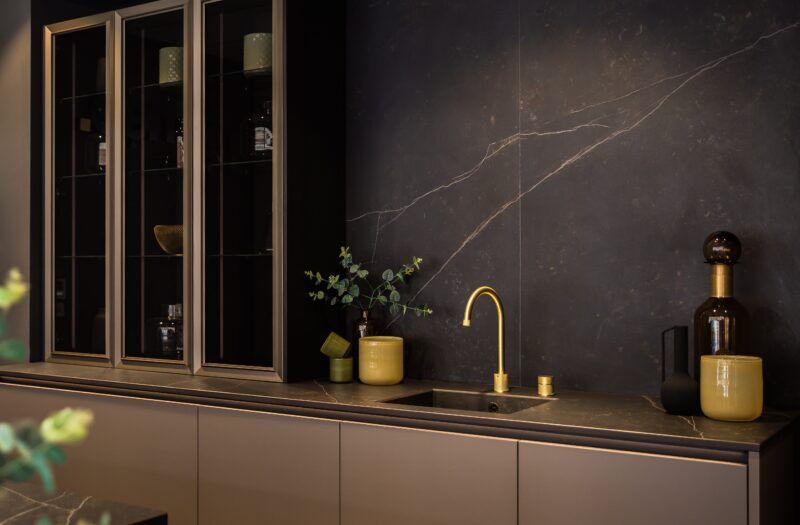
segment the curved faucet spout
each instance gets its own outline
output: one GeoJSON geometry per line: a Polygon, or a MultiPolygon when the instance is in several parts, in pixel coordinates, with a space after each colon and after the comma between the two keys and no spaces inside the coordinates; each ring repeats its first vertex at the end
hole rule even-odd
{"type": "Polygon", "coordinates": [[[496,307],[498,320],[498,372],[494,374],[494,391],[500,393],[508,391],[508,376],[504,369],[504,310],[498,293],[492,288],[488,286],[481,286],[472,293],[467,302],[464,313],[463,326],[468,327],[471,325],[471,316],[473,307],[476,300],[482,295],[488,295],[494,302],[496,307]]]}

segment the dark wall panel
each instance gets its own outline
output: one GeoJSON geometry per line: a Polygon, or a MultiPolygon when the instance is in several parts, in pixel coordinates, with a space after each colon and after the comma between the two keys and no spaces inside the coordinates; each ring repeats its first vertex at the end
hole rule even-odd
{"type": "Polygon", "coordinates": [[[348,2],[347,47],[347,240],[358,256],[379,271],[417,254],[426,260],[410,294],[434,306],[431,319],[406,318],[393,323],[389,330],[406,336],[411,376],[489,383],[495,366],[495,322],[490,301],[479,303],[472,329],[459,326],[469,291],[484,283],[497,287],[506,305],[507,364],[513,384],[533,385],[537,374],[555,374],[556,387],[654,394],[659,390],[660,330],[674,324],[691,324],[693,311],[707,296],[708,271],[700,249],[707,233],[724,228],[739,234],[745,251],[736,271],[736,294],[750,312],[753,328],[752,352],[765,357],[767,401],[779,405],[800,405],[800,387],[793,378],[800,370],[800,311],[795,307],[800,270],[800,7],[792,1],[734,2],[583,2],[462,0],[443,2],[348,2]]]}

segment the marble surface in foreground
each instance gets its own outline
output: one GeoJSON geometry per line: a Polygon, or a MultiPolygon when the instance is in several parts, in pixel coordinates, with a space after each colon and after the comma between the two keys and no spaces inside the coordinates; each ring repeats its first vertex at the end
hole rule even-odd
{"type": "Polygon", "coordinates": [[[32,482],[15,483],[0,487],[0,523],[12,525],[31,524],[38,523],[39,519],[49,518],[54,525],[65,525],[76,524],[83,520],[98,524],[102,515],[108,512],[114,525],[167,525],[167,514],[164,512],[57,490],[53,493],[47,493],[38,482],[32,482]]]}
{"type": "MultiPolygon", "coordinates": [[[[342,420],[354,413],[462,423],[490,428],[525,430],[646,441],[650,440],[679,445],[739,451],[758,450],[770,439],[793,422],[796,413],[767,409],[759,420],[747,423],[719,422],[700,416],[677,416],[666,414],[656,398],[640,395],[596,393],[556,390],[556,397],[547,403],[511,414],[481,413],[460,410],[386,404],[382,401],[438,388],[472,391],[491,391],[490,385],[408,380],[398,385],[381,387],[365,385],[360,383],[336,384],[321,380],[292,383],[274,383],[84,366],[49,363],[32,363],[0,366],[0,383],[20,378],[66,383],[79,391],[82,385],[130,389],[133,396],[137,390],[202,397],[205,404],[209,398],[340,411],[342,420]]],[[[533,388],[515,387],[510,394],[536,396],[533,388]]]]}

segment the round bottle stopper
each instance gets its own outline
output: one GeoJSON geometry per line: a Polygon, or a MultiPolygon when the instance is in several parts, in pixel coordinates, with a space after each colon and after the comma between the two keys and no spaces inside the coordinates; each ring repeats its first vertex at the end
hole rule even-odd
{"type": "Polygon", "coordinates": [[[742,248],[739,239],[732,233],[725,231],[716,231],[708,236],[704,242],[703,249],[703,253],[707,263],[714,264],[735,264],[741,255],[742,248]]]}

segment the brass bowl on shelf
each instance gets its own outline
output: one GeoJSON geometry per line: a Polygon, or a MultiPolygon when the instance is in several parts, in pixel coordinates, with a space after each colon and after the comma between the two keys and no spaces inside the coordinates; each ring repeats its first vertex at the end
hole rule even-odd
{"type": "Polygon", "coordinates": [[[157,242],[164,252],[171,255],[182,255],[183,249],[183,225],[156,225],[154,228],[154,232],[157,242]]]}

